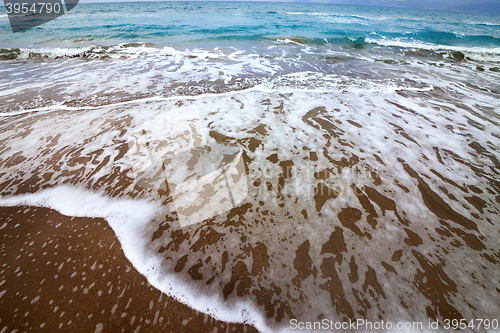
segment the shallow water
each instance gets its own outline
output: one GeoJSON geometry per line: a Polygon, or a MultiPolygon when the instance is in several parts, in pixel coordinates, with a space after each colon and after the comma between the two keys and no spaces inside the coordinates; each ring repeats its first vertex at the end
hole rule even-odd
{"type": "Polygon", "coordinates": [[[62,184],[77,186],[38,194],[52,199],[37,201],[32,197],[14,197],[13,202],[48,206],[69,215],[106,217],[118,236],[129,259],[157,288],[223,320],[252,322],[259,329],[287,327],[289,318],[311,320],[320,317],[338,321],[359,317],[371,320],[427,322],[427,318],[493,318],[498,311],[498,219],[499,207],[498,160],[495,155],[499,140],[495,117],[487,116],[487,97],[480,108],[474,100],[452,101],[438,97],[444,92],[434,89],[428,92],[412,92],[412,97],[385,93],[275,93],[252,91],[230,94],[137,103],[82,111],[61,111],[4,118],[3,137],[4,147],[2,185],[4,195],[37,191],[62,184]],[[135,186],[126,141],[133,128],[148,119],[187,105],[196,107],[209,142],[232,142],[243,149],[248,170],[248,194],[238,207],[211,219],[185,227],[179,225],[172,200],[167,191],[154,191],[135,186]],[[90,203],[103,201],[92,194],[80,193],[78,188],[86,188],[105,196],[142,198],[156,204],[156,208],[144,208],[144,214],[133,218],[119,217],[90,203]],[[89,201],[83,213],[78,213],[86,196],[89,201]],[[462,103],[459,110],[453,103],[462,103]]]}

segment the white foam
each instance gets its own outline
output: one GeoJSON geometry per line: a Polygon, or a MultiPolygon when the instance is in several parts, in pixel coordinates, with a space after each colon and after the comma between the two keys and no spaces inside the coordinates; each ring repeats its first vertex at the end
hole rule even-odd
{"type": "Polygon", "coordinates": [[[104,218],[109,222],[122,243],[124,249],[129,249],[131,255],[134,251],[132,250],[137,244],[133,237],[126,235],[127,232],[137,232],[142,229],[151,221],[159,209],[158,205],[144,200],[120,199],[115,199],[81,189],[65,186],[60,186],[29,194],[21,195],[13,197],[2,197],[0,200],[0,206],[12,206],[25,205],[50,208],[58,211],[63,215],[79,217],[104,218]]]}
{"type": "MultiPolygon", "coordinates": [[[[10,197],[0,197],[0,206],[14,206],[23,205],[52,208],[64,215],[79,217],[104,218],[112,228],[120,242],[125,255],[136,269],[156,288],[199,311],[212,315],[214,318],[228,322],[248,323],[253,325],[262,331],[269,331],[262,316],[256,312],[252,311],[253,305],[247,302],[240,302],[229,304],[223,300],[221,295],[201,295],[175,274],[164,275],[160,269],[161,263],[160,259],[151,254],[149,247],[150,238],[148,225],[160,211],[159,205],[145,200],[137,200],[107,197],[100,194],[78,188],[65,186],[59,186],[34,193],[10,197]]],[[[0,298],[6,292],[0,292],[0,298]]]]}
{"type": "Polygon", "coordinates": [[[95,333],[100,333],[103,329],[103,325],[104,324],[100,323],[96,325],[95,333]]]}
{"type": "Polygon", "coordinates": [[[493,48],[477,47],[452,46],[422,42],[404,38],[394,38],[390,39],[386,38],[381,39],[367,38],[364,40],[368,43],[377,44],[383,46],[390,46],[407,48],[428,50],[433,51],[459,51],[465,53],[470,57],[474,59],[494,61],[500,61],[500,47],[493,48]]]}
{"type": "MultiPolygon", "coordinates": [[[[439,148],[468,153],[467,143],[468,137],[447,131],[445,124],[467,123],[467,116],[484,125],[485,129],[467,128],[466,133],[483,143],[489,141],[498,146],[499,140],[489,134],[499,132],[497,127],[444,100],[414,99],[386,93],[383,89],[372,89],[368,86],[365,90],[318,92],[294,90],[285,96],[282,86],[275,92],[256,89],[236,93],[150,100],[140,106],[129,103],[98,108],[89,108],[88,112],[63,116],[66,127],[50,119],[40,119],[23,140],[9,140],[10,151],[2,153],[11,155],[17,151],[37,162],[37,172],[44,157],[36,150],[45,148],[40,139],[56,133],[70,132],[61,138],[59,145],[80,146],[87,137],[99,137],[85,146],[82,157],[116,140],[117,136],[98,133],[100,119],[116,120],[117,115],[130,115],[132,128],[176,106],[177,102],[196,106],[201,119],[210,130],[232,137],[243,145],[251,136],[263,141],[255,151],[246,150],[251,160],[249,178],[264,180],[249,200],[256,206],[260,199],[264,203],[262,207],[280,217],[293,216],[273,225],[256,218],[257,213],[247,215],[241,220],[248,224],[245,233],[251,234],[253,240],[262,240],[266,244],[274,272],[268,272],[259,287],[268,287],[269,281],[286,284],[286,278],[295,276],[294,267],[283,267],[283,263],[292,257],[297,244],[306,239],[311,239],[314,267],[321,267],[320,247],[328,238],[339,210],[348,206],[361,208],[355,197],[345,192],[335,200],[331,200],[324,205],[320,215],[315,212],[314,203],[306,191],[294,193],[293,184],[285,183],[285,190],[292,190],[284,208],[278,207],[275,194],[265,189],[264,181],[276,184],[280,168],[266,158],[275,152],[281,161],[292,160],[295,166],[303,167],[309,151],[319,152],[315,168],[323,168],[332,166],[321,153],[325,149],[335,161],[355,153],[360,159],[360,164],[378,165],[383,183],[377,189],[397,204],[399,211],[404,210],[414,228],[425,227],[432,231],[440,222],[426,207],[420,197],[414,180],[406,174],[396,158],[402,157],[419,173],[432,177],[431,168],[460,184],[474,180],[481,188],[490,186],[484,178],[475,179],[468,167],[448,159],[445,166],[437,161],[433,147],[439,143],[439,148]],[[342,129],[340,137],[351,146],[341,146],[325,131],[306,124],[302,119],[309,110],[322,106],[326,109],[319,117],[342,129]],[[413,143],[395,133],[395,125],[402,127],[418,144],[413,143]],[[268,133],[263,137],[249,131],[264,124],[268,133]],[[408,194],[404,193],[392,182],[395,178],[412,191],[408,194]],[[272,170],[270,177],[257,176],[258,168],[272,170]],[[383,168],[372,156],[377,153],[387,164],[383,168]],[[299,217],[302,209],[308,211],[309,219],[305,221],[299,217]],[[290,243],[280,240],[291,239],[298,229],[300,233],[290,243]],[[363,129],[350,125],[349,120],[362,125],[363,129]],[[398,103],[409,110],[391,104],[387,100],[398,103]],[[327,140],[331,140],[332,146],[326,149],[327,140]],[[283,113],[277,108],[283,102],[283,113]],[[95,123],[87,129],[84,124],[95,123]],[[405,149],[396,139],[406,144],[405,149]],[[43,132],[47,126],[51,131],[43,132]]],[[[99,194],[72,188],[56,188],[33,194],[11,198],[2,198],[0,203],[44,205],[63,210],[68,214],[94,214],[106,218],[117,234],[126,255],[135,267],[157,288],[194,308],[222,320],[251,323],[262,331],[269,331],[264,317],[251,300],[237,301],[232,298],[225,302],[219,290],[187,283],[183,275],[169,273],[168,260],[158,255],[157,248],[169,241],[168,235],[152,244],[151,235],[157,228],[155,217],[172,207],[159,207],[150,201],[140,201],[137,215],[128,215],[128,199],[111,199],[99,194]],[[116,217],[114,213],[124,215],[125,223],[116,217]]],[[[368,242],[359,240],[346,229],[346,242],[350,245],[347,256],[361,260],[360,276],[368,264],[374,269],[385,290],[391,288],[386,300],[379,300],[387,318],[426,318],[425,307],[430,302],[411,285],[419,265],[408,265],[397,279],[392,279],[379,264],[382,258],[389,262],[393,250],[403,248],[404,231],[393,226],[395,215],[390,211],[382,212],[376,208],[380,218],[377,231],[369,229],[373,238],[368,242]],[[410,295],[412,313],[397,305],[403,295],[410,295]],[[381,257],[372,257],[372,252],[381,257]]],[[[310,304],[318,314],[323,309],[332,312],[329,296],[325,297],[317,287],[323,280],[303,280],[302,290],[290,289],[292,295],[305,295],[304,312],[310,304]]],[[[478,93],[461,86],[448,86],[449,82],[430,78],[448,89],[456,89],[462,96],[460,101],[477,112],[499,104],[494,96],[478,93]]],[[[457,262],[467,273],[476,268],[479,261],[464,264],[462,258],[471,253],[465,248],[458,248],[446,256],[449,276],[458,284],[462,283],[458,273],[453,270],[457,262]]],[[[210,248],[211,263],[216,262],[216,256],[230,248],[230,266],[242,252],[238,236],[223,228],[230,237],[210,248]]],[[[345,170],[337,179],[349,185],[355,180],[358,187],[373,186],[370,179],[357,179],[345,170]]],[[[451,204],[455,210],[466,216],[471,213],[460,206],[465,194],[451,188],[451,192],[461,201],[451,204]]],[[[497,227],[486,224],[479,227],[490,243],[496,242],[490,235],[498,234],[497,227]]],[[[454,295],[450,295],[467,315],[478,313],[473,311],[454,295]]],[[[185,245],[173,254],[200,256],[185,245]]],[[[314,188],[319,181],[310,176],[302,181],[307,189],[314,188]]],[[[469,294],[477,291],[484,298],[488,289],[471,285],[469,294]]],[[[218,277],[222,283],[229,281],[231,272],[229,268],[218,277]]],[[[433,248],[426,232],[422,232],[425,249],[433,248]]],[[[477,160],[469,156],[479,167],[487,168],[492,162],[477,160]]],[[[347,287],[347,300],[355,307],[358,303],[347,287]]],[[[348,285],[344,260],[340,279],[348,285]]],[[[433,190],[443,183],[428,181],[433,190]]],[[[30,170],[30,164],[19,164],[19,169],[30,170]]],[[[302,81],[301,75],[292,76],[289,81],[302,81]]],[[[352,287],[362,291],[361,281],[352,287]]],[[[250,266],[253,258],[246,258],[245,265],[250,266]]],[[[493,202],[494,198],[484,193],[483,197],[493,202]]],[[[0,134],[7,140],[9,131],[0,134]]],[[[485,279],[486,286],[491,287],[492,282],[485,279]]],[[[486,212],[485,216],[496,217],[493,213],[486,212]]],[[[106,151],[107,156],[113,156],[112,150],[106,151]]],[[[225,222],[223,216],[215,222],[225,222]]],[[[479,258],[481,264],[491,265],[479,258]]],[[[43,183],[52,186],[52,180],[43,183]]],[[[495,305],[485,307],[495,310],[495,305]]]]}
{"type": "MultiPolygon", "coordinates": [[[[161,97],[153,97],[133,100],[96,106],[85,106],[71,107],[61,104],[44,107],[29,109],[6,113],[0,113],[0,117],[7,117],[24,114],[35,112],[45,112],[66,111],[89,110],[95,110],[106,109],[123,106],[134,104],[141,104],[149,102],[172,101],[196,100],[214,96],[233,96],[241,93],[243,91],[228,91],[228,92],[216,94],[217,93],[211,93],[194,96],[183,96],[161,97]]],[[[276,91],[271,89],[265,89],[261,86],[257,86],[243,90],[246,92],[254,91],[271,92],[276,91]]]]}

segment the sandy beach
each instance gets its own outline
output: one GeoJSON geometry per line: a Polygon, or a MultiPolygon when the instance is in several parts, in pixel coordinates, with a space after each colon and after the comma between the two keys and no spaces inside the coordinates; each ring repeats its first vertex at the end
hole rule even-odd
{"type": "Polygon", "coordinates": [[[2,332],[22,331],[47,332],[59,331],[100,332],[256,332],[249,325],[231,324],[215,320],[208,315],[198,312],[162,293],[150,285],[146,279],[134,269],[124,255],[117,238],[105,220],[69,217],[47,208],[20,206],[16,207],[1,207],[0,220],[9,222],[7,226],[2,228],[2,245],[1,290],[0,307],[2,311],[2,332]]]}
{"type": "MultiPolygon", "coordinates": [[[[2,288],[3,327],[52,331],[62,325],[65,329],[117,331],[242,331],[286,329],[290,320],[337,318],[337,322],[363,318],[420,322],[485,316],[494,320],[500,289],[495,285],[499,253],[497,241],[498,183],[495,179],[498,162],[490,147],[473,142],[468,146],[486,163],[483,167],[430,140],[418,133],[420,126],[440,124],[439,116],[425,116],[390,99],[383,103],[392,112],[378,115],[378,121],[392,124],[398,135],[390,141],[379,132],[384,147],[417,146],[428,159],[416,161],[411,150],[401,149],[397,156],[369,146],[377,144],[373,135],[367,144],[364,133],[373,111],[353,118],[351,113],[333,109],[329,93],[315,96],[317,107],[301,104],[301,94],[280,95],[253,91],[222,95],[174,98],[81,109],[31,112],[2,118],[2,236],[2,288]],[[248,188],[244,202],[224,213],[188,226],[181,226],[171,187],[155,190],[134,180],[134,159],[128,143],[146,117],[158,123],[164,113],[172,119],[177,109],[185,113],[195,107],[207,139],[219,144],[232,141],[243,148],[248,188]],[[463,186],[437,166],[454,159],[456,169],[471,168],[476,176],[463,186]],[[242,306],[240,302],[250,302],[231,321],[248,321],[253,327],[216,321],[201,310],[205,308],[219,318],[242,306]],[[235,105],[261,111],[232,119],[235,105]],[[211,113],[215,103],[222,103],[228,107],[211,113]],[[436,162],[425,172],[431,157],[436,162]],[[414,125],[398,126],[393,122],[410,123],[414,125]],[[233,130],[234,126],[243,126],[244,130],[233,130]]],[[[471,129],[459,131],[485,131],[479,123],[471,129]]]]}

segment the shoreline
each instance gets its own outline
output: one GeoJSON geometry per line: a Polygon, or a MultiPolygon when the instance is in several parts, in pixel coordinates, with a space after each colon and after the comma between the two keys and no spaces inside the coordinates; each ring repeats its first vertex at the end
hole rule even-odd
{"type": "Polygon", "coordinates": [[[14,221],[1,229],[3,246],[0,250],[3,264],[0,271],[0,307],[2,311],[0,332],[7,326],[10,333],[13,329],[52,332],[59,329],[88,332],[152,331],[165,332],[258,332],[248,325],[221,322],[195,310],[154,288],[130,263],[124,255],[117,237],[104,219],[94,218],[68,217],[48,208],[27,206],[0,207],[0,221],[14,221]]]}

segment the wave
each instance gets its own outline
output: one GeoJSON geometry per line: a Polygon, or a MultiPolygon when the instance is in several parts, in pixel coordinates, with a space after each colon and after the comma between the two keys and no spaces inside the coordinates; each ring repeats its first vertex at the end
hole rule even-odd
{"type": "Polygon", "coordinates": [[[71,58],[104,59],[106,58],[119,57],[126,54],[135,55],[146,52],[150,52],[156,48],[151,48],[149,43],[125,43],[114,46],[96,45],[81,47],[69,47],[25,48],[12,48],[0,49],[0,60],[27,59],[48,59],[71,58]]]}
{"type": "Polygon", "coordinates": [[[469,46],[474,46],[493,47],[497,46],[500,47],[500,39],[492,36],[484,35],[469,35],[462,33],[454,32],[438,31],[430,29],[421,31],[404,33],[404,36],[419,41],[442,45],[453,46],[459,46],[467,44],[469,46]]]}
{"type": "Polygon", "coordinates": [[[466,24],[475,25],[493,26],[500,26],[500,23],[488,22],[489,21],[483,22],[479,22],[468,20],[465,21],[466,24]]]}
{"type": "Polygon", "coordinates": [[[279,44],[293,44],[307,46],[330,46],[334,47],[337,46],[349,49],[362,49],[375,46],[390,47],[390,48],[397,47],[406,50],[411,50],[416,49],[430,51],[429,55],[441,55],[445,53],[462,52],[472,60],[500,61],[500,43],[496,38],[488,36],[480,36],[468,37],[471,39],[481,40],[485,43],[489,40],[493,44],[498,43],[499,47],[473,46],[455,45],[451,42],[460,39],[460,38],[453,34],[433,32],[430,32],[421,34],[424,36],[423,40],[414,39],[411,37],[399,37],[389,38],[382,36],[378,38],[368,37],[309,38],[300,36],[292,36],[284,38],[275,38],[274,41],[279,44]],[[424,40],[435,40],[435,43],[424,40]],[[435,39],[441,38],[440,43],[435,39]],[[450,41],[447,44],[446,40],[450,41]]]}
{"type": "Polygon", "coordinates": [[[373,16],[373,17],[361,15],[351,14],[341,14],[330,12],[287,12],[284,14],[291,15],[306,15],[315,16],[336,17],[348,17],[361,19],[366,20],[384,21],[387,20],[391,19],[391,18],[384,16],[373,16]]]}
{"type": "Polygon", "coordinates": [[[414,49],[423,50],[441,53],[448,53],[452,55],[454,51],[462,53],[469,58],[473,60],[500,62],[500,47],[491,48],[483,47],[473,47],[459,46],[436,44],[426,42],[411,40],[404,40],[399,38],[389,39],[381,39],[365,38],[366,43],[387,47],[396,47],[406,49],[414,49]]]}
{"type": "Polygon", "coordinates": [[[445,34],[434,32],[421,32],[419,40],[411,33],[403,37],[399,36],[389,38],[379,34],[365,36],[337,37],[315,37],[295,36],[273,37],[258,34],[254,35],[228,35],[213,37],[207,37],[200,40],[214,46],[201,49],[194,49],[186,53],[180,49],[155,43],[138,42],[113,45],[95,45],[72,47],[4,48],[0,49],[0,60],[57,59],[65,58],[100,59],[133,58],[139,56],[163,57],[172,55],[190,58],[213,58],[234,60],[229,55],[237,52],[239,56],[247,56],[265,58],[277,58],[298,59],[330,60],[333,52],[351,55],[344,59],[351,59],[360,55],[364,58],[378,59],[380,55],[380,48],[387,48],[392,54],[413,55],[415,50],[419,51],[419,57],[423,56],[445,58],[457,60],[471,60],[500,62],[500,41],[491,36],[483,36],[463,37],[463,44],[456,43],[460,38],[453,34],[445,34]],[[228,42],[240,42],[237,48],[232,46],[221,47],[228,42]],[[252,47],[258,43],[268,47],[259,51],[252,47]],[[482,46],[479,41],[488,44],[494,46],[482,46]],[[471,38],[479,42],[472,43],[471,38]],[[440,38],[440,42],[435,41],[440,38]]]}
{"type": "Polygon", "coordinates": [[[289,37],[280,37],[272,39],[274,42],[280,44],[293,44],[307,46],[314,46],[335,45],[347,47],[357,48],[361,48],[369,44],[365,42],[365,37],[345,37],[323,38],[311,38],[300,36],[291,36],[289,37]]]}

